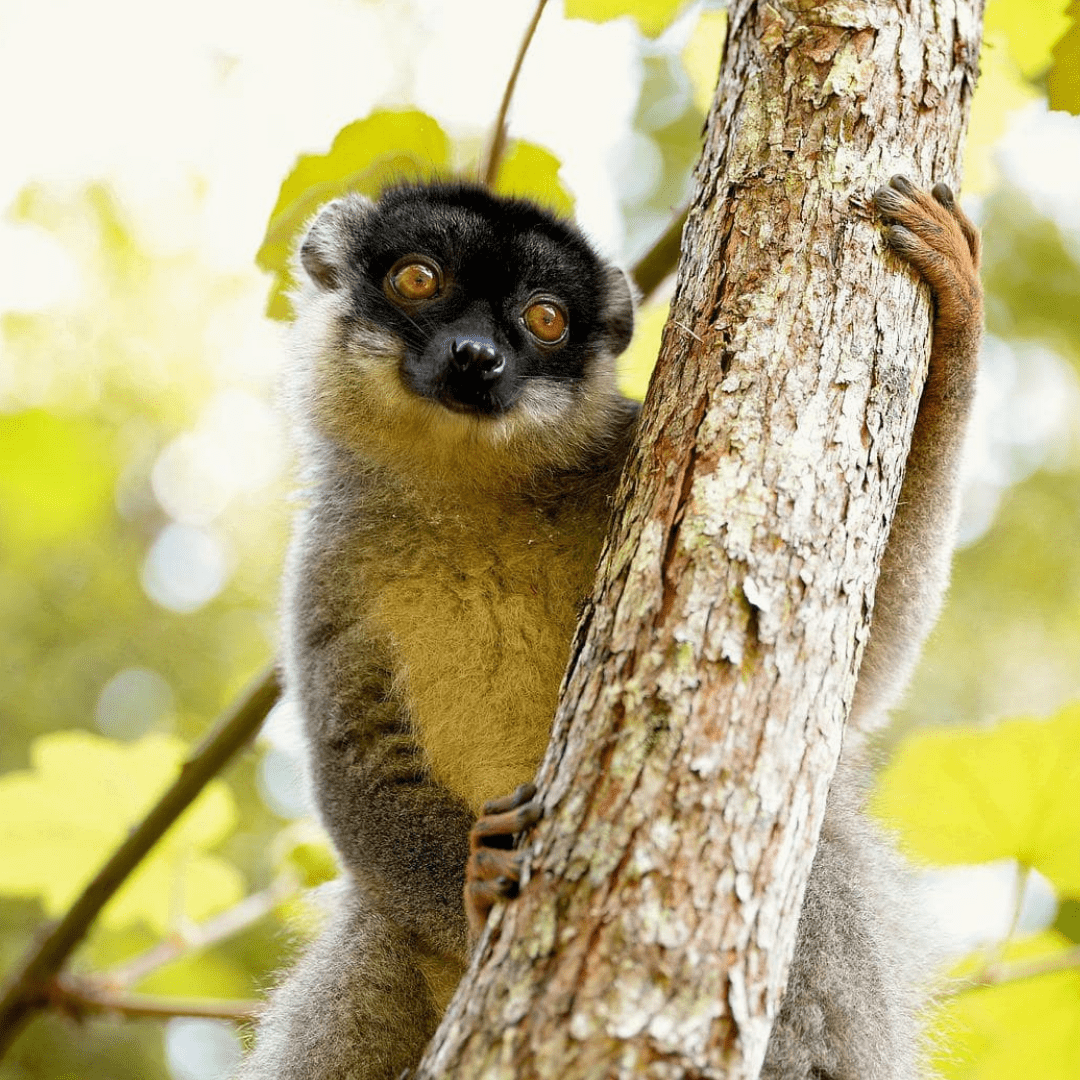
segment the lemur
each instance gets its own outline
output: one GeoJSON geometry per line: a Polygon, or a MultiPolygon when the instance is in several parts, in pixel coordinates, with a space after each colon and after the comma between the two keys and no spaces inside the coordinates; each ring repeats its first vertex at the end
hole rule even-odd
{"type": "MultiPolygon", "coordinates": [[[[296,522],[285,578],[284,681],[304,721],[314,795],[342,868],[328,924],[273,996],[241,1075],[247,1080],[396,1080],[416,1064],[459,980],[492,903],[517,892],[521,855],[509,841],[540,816],[530,781],[544,752],[578,612],[590,589],[617,481],[635,431],[639,407],[616,390],[614,361],[631,339],[634,306],[625,276],[599,256],[576,228],[532,204],[463,183],[393,186],[374,202],[352,194],[320,211],[299,247],[289,397],[303,465],[307,501],[296,522]]],[[[762,1075],[767,1080],[910,1080],[920,1073],[916,950],[903,924],[908,874],[861,814],[863,763],[852,749],[835,779],[800,921],[796,951],[762,1075]]],[[[931,358],[903,486],[879,580],[873,626],[856,689],[852,725],[872,727],[905,683],[944,592],[956,516],[958,457],[974,383],[981,322],[978,234],[942,183],[927,195],[899,176],[873,195],[889,245],[929,283],[935,307],[931,358]]]]}

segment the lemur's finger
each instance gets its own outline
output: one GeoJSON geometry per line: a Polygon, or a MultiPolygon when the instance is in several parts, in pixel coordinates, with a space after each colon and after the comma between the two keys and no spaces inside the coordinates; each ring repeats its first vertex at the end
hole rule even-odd
{"type": "Polygon", "coordinates": [[[474,939],[482,933],[489,913],[496,902],[512,898],[516,893],[517,886],[514,882],[513,891],[507,893],[503,878],[492,881],[475,881],[467,883],[465,890],[465,906],[471,934],[474,939]]]}
{"type": "Polygon", "coordinates": [[[894,175],[889,182],[890,187],[891,187],[902,195],[908,198],[914,198],[917,193],[916,189],[906,177],[902,175],[894,175]]]}
{"type": "Polygon", "coordinates": [[[467,866],[466,875],[468,881],[489,881],[504,877],[515,882],[520,879],[524,856],[521,852],[514,852],[485,848],[481,848],[471,854],[467,866]]]}
{"type": "Polygon", "coordinates": [[[932,190],[933,196],[944,208],[948,210],[962,231],[975,264],[978,268],[981,252],[981,241],[979,231],[963,212],[956,201],[952,189],[944,183],[937,183],[932,190]]]}
{"type": "Polygon", "coordinates": [[[948,210],[952,211],[955,206],[955,198],[951,188],[946,184],[939,182],[932,188],[931,192],[934,198],[944,207],[948,210]]]}
{"type": "Polygon", "coordinates": [[[478,846],[486,846],[493,838],[508,837],[525,830],[536,824],[542,818],[542,809],[539,803],[530,802],[513,810],[480,817],[473,826],[470,835],[470,849],[475,851],[478,846]]]}
{"type": "Polygon", "coordinates": [[[512,794],[491,801],[485,804],[482,811],[483,816],[489,816],[503,813],[517,808],[533,799],[537,789],[533,783],[521,784],[512,794]]]}

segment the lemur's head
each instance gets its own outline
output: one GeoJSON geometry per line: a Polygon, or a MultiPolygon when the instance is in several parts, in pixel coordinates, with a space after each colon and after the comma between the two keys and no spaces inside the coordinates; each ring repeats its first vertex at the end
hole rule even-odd
{"type": "Polygon", "coordinates": [[[295,297],[295,346],[307,371],[305,400],[314,407],[312,421],[339,441],[382,457],[403,452],[436,462],[459,458],[462,448],[523,452],[537,464],[572,459],[574,448],[602,433],[614,394],[613,360],[629,343],[633,319],[630,290],[622,273],[602,260],[575,227],[522,200],[502,198],[466,183],[392,187],[375,203],[354,194],[331,202],[316,217],[298,251],[302,288],[295,297]]]}

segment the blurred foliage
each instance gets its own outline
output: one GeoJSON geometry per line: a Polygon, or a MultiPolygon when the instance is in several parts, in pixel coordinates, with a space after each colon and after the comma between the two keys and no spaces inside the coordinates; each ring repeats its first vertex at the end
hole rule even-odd
{"type": "Polygon", "coordinates": [[[1080,705],[1071,705],[1048,720],[1017,719],[1003,722],[988,730],[962,726],[927,731],[908,737],[880,775],[874,801],[875,812],[897,831],[906,851],[918,860],[945,865],[1012,859],[1045,875],[1061,897],[1080,899],[1080,783],[1080,705]]]}
{"type": "Polygon", "coordinates": [[[704,115],[710,109],[717,82],[727,28],[727,11],[714,11],[704,10],[700,15],[693,34],[682,53],[682,60],[693,87],[693,99],[695,107],[704,115]]]}
{"type": "Polygon", "coordinates": [[[1072,0],[1068,9],[1071,19],[1071,24],[1054,47],[1052,53],[1052,64],[1047,77],[1048,100],[1051,108],[1064,110],[1080,116],[1080,0],[1072,0]]]}
{"type": "Polygon", "coordinates": [[[1056,224],[1039,214],[1020,192],[1005,188],[996,193],[986,210],[983,277],[987,292],[986,329],[997,336],[1042,343],[1071,360],[1080,369],[1080,278],[1077,273],[1076,243],[1069,245],[1056,224]]]}
{"type": "MultiPolygon", "coordinates": [[[[943,1080],[1016,1080],[1021,1077],[1072,1078],[1080,1075],[1080,970],[1073,967],[999,985],[968,989],[944,1002],[939,1008],[934,1023],[942,1041],[932,1062],[943,1080]]],[[[998,959],[1002,962],[1049,959],[1060,953],[1067,941],[1051,930],[1009,944],[998,959]]],[[[960,978],[980,970],[986,958],[974,955],[952,973],[960,978]]]]}
{"type": "Polygon", "coordinates": [[[989,0],[985,11],[984,40],[978,88],[973,101],[964,160],[964,191],[983,195],[993,188],[998,174],[993,158],[994,143],[1005,133],[1009,112],[1049,94],[1049,107],[1079,113],[1080,104],[1080,2],[1074,0],[1069,4],[1072,20],[1066,12],[1066,0],[989,0]]]}
{"type": "MultiPolygon", "coordinates": [[[[1026,461],[1031,448],[1022,444],[1013,450],[1014,485],[1005,488],[988,529],[956,555],[951,589],[943,616],[931,638],[898,727],[909,729],[916,723],[982,723],[1020,712],[1057,712],[1050,720],[1009,720],[987,730],[964,726],[908,735],[881,777],[876,807],[914,854],[929,861],[959,864],[1006,858],[1040,871],[1053,884],[1060,907],[1054,931],[1008,943],[1002,958],[1053,956],[1076,938],[1080,905],[1080,825],[1076,747],[1080,742],[1080,706],[1061,703],[1080,700],[1080,565],[1076,539],[1080,534],[1080,441],[1075,423],[1070,437],[1047,458],[1026,461]]],[[[1061,367],[1080,371],[1080,251],[1016,189],[998,188],[983,212],[988,331],[1015,349],[1020,382],[1030,348],[1049,348],[1061,367]]],[[[944,1002],[935,1023],[943,1047],[935,1063],[944,1078],[1007,1080],[1020,1075],[1077,1076],[1080,974],[1074,969],[962,992],[944,1002]]],[[[985,952],[969,957],[956,975],[981,970],[989,960],[985,952]]],[[[1075,378],[1062,377],[1062,386],[1075,388],[1075,378]]]]}
{"type": "Polygon", "coordinates": [[[688,6],[688,0],[565,0],[564,9],[567,18],[579,18],[601,23],[618,17],[629,16],[634,19],[642,33],[650,37],[655,37],[662,33],[682,9],[688,6]]]}
{"type": "MultiPolygon", "coordinates": [[[[0,323],[0,606],[8,631],[0,674],[0,962],[10,969],[44,917],[55,915],[173,775],[185,749],[273,653],[276,598],[288,509],[278,434],[262,416],[276,347],[261,318],[266,283],[216,271],[200,257],[196,239],[164,249],[132,228],[119,195],[103,182],[78,187],[30,185],[18,196],[8,216],[50,234],[77,264],[79,288],[40,312],[6,312],[0,323]],[[196,576],[214,571],[202,592],[169,592],[169,577],[196,576]]],[[[998,438],[1005,476],[984,527],[957,556],[951,595],[897,728],[929,722],[960,727],[914,736],[884,775],[878,805],[901,830],[912,851],[944,862],[1010,857],[1044,872],[1061,901],[1054,930],[1007,945],[1004,958],[1053,955],[1080,936],[1075,767],[1080,674],[1080,433],[1050,447],[998,438]],[[1047,721],[1011,720],[987,731],[974,725],[1033,712],[1056,713],[1047,721]]],[[[988,330],[1015,358],[1021,384],[1030,350],[1041,349],[1065,377],[1080,368],[1080,244],[997,176],[992,152],[1011,111],[1050,92],[1052,106],[1076,110],[1079,3],[989,0],[985,51],[967,151],[968,189],[983,195],[988,330]]],[[[311,821],[283,821],[267,788],[266,757],[244,756],[207,792],[106,911],[73,963],[78,972],[114,971],[164,941],[183,941],[195,923],[284,877],[310,889],[334,876],[333,857],[311,821]]],[[[638,25],[639,91],[619,153],[619,206],[631,259],[647,249],[684,202],[717,74],[726,16],[700,12],[685,47],[660,36],[688,5],[682,0],[566,0],[566,15],[598,22],[629,15],[638,25]]],[[[287,317],[288,264],[297,236],[319,205],[349,189],[373,196],[389,181],[474,172],[489,117],[477,117],[475,133],[451,139],[438,118],[396,102],[342,128],[326,154],[302,155],[282,184],[257,261],[272,276],[269,315],[287,317]]],[[[1031,1073],[1051,1079],[1076,1075],[1080,984],[1076,970],[960,993],[942,1006],[943,1076],[1001,1080],[1031,1073]]],[[[98,1019],[79,1026],[51,1014],[35,1020],[0,1066],[0,1080],[165,1078],[160,1024],[98,1019]]],[[[288,952],[286,941],[317,926],[317,906],[296,892],[265,919],[207,948],[190,948],[134,985],[147,993],[236,998],[255,996],[288,952]]],[[[567,212],[573,207],[556,156],[542,146],[511,141],[496,186],[567,212]]],[[[642,311],[619,377],[625,393],[643,396],[666,317],[668,301],[660,295],[642,311]]],[[[975,956],[959,974],[981,970],[975,956]]]]}
{"type": "Polygon", "coordinates": [[[966,194],[984,195],[993,190],[998,181],[998,171],[995,159],[995,143],[1007,130],[1010,113],[1038,99],[1039,91],[1024,78],[1006,49],[987,44],[980,58],[980,74],[977,90],[973,98],[963,162],[963,186],[966,194]]]}
{"type": "MultiPolygon", "coordinates": [[[[939,864],[964,864],[1009,859],[1044,875],[1060,898],[1063,912],[1074,912],[1080,901],[1080,765],[1080,704],[1073,704],[1048,720],[1014,719],[988,730],[966,727],[932,730],[908,738],[879,777],[873,810],[898,833],[903,849],[916,859],[939,864]]],[[[934,1021],[943,1048],[935,1064],[944,1079],[1011,1080],[1017,1076],[1064,1077],[1080,1076],[1080,967],[1048,971],[995,985],[964,989],[942,1002],[934,1021]]],[[[1067,917],[1057,929],[1009,941],[993,954],[983,950],[967,958],[952,974],[960,980],[1001,969],[1014,960],[1055,962],[1075,940],[1075,926],[1067,917]]]]}
{"type": "Polygon", "coordinates": [[[644,399],[659,350],[663,329],[668,317],[669,303],[666,299],[648,304],[637,312],[634,336],[628,349],[619,360],[619,387],[622,393],[638,400],[644,399]]]}
{"type": "Polygon", "coordinates": [[[1069,20],[1066,14],[1066,0],[987,0],[984,21],[984,38],[992,48],[1004,46],[1022,74],[1029,79],[1044,76],[1050,65],[1051,49],[1069,27],[1069,20]]]}
{"type": "MultiPolygon", "coordinates": [[[[174,736],[154,732],[129,745],[84,731],[64,731],[41,736],[31,745],[32,770],[11,772],[0,778],[0,846],[8,853],[0,869],[0,894],[40,898],[48,916],[61,916],[93,874],[141,818],[178,771],[186,755],[186,743],[174,736]]],[[[117,928],[140,920],[162,936],[183,919],[201,919],[239,900],[244,893],[244,879],[233,864],[207,852],[235,830],[239,816],[232,793],[219,779],[211,782],[126,882],[101,913],[101,924],[117,928]]]]}
{"type": "MultiPolygon", "coordinates": [[[[187,746],[270,658],[287,509],[282,480],[235,493],[226,509],[198,528],[224,548],[230,574],[217,595],[184,614],[153,601],[143,585],[155,542],[174,521],[163,507],[160,463],[180,440],[199,430],[215,402],[236,414],[249,377],[234,365],[247,346],[245,327],[259,324],[260,293],[248,283],[210,271],[191,246],[168,254],[155,250],[132,230],[113,192],[97,183],[79,191],[28,187],[13,208],[11,216],[49,232],[78,264],[79,293],[40,312],[7,314],[0,324],[0,608],[8,634],[0,666],[0,794],[0,964],[10,971],[45,916],[55,916],[173,776],[187,746]]],[[[267,843],[282,825],[256,792],[256,760],[240,761],[176,829],[110,906],[73,963],[77,971],[116,966],[241,895],[246,881],[259,888],[275,873],[267,843]]],[[[3,1079],[165,1077],[160,1023],[99,1020],[76,1026],[59,1015],[35,1020],[0,1064],[3,1079]]],[[[238,935],[209,953],[196,952],[156,971],[139,990],[228,997],[253,996],[282,954],[282,932],[267,924],[238,935]]]]}
{"type": "Polygon", "coordinates": [[[1059,905],[1057,916],[1052,928],[1062,935],[1069,941],[1075,944],[1080,942],[1080,899],[1063,899],[1059,905]]]}

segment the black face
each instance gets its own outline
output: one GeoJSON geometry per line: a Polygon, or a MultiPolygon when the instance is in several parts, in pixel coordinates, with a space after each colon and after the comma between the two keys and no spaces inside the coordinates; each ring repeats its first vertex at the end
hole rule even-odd
{"type": "Polygon", "coordinates": [[[575,229],[528,203],[496,197],[481,189],[465,185],[392,188],[366,215],[350,238],[344,287],[351,292],[358,315],[393,332],[407,345],[399,372],[408,388],[455,411],[497,416],[514,406],[530,378],[541,377],[570,382],[581,379],[598,348],[610,343],[605,313],[609,287],[606,267],[575,229]]]}

